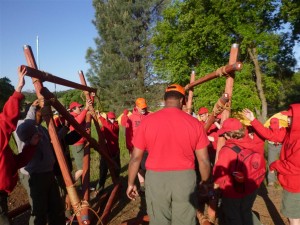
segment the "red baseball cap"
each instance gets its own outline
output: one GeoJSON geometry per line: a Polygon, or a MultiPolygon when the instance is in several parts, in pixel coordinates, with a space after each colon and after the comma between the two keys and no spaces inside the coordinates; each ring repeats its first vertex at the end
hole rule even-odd
{"type": "Polygon", "coordinates": [[[84,105],[77,102],[72,102],[69,107],[70,111],[71,110],[76,107],[81,107],[84,105]]]}
{"type": "Polygon", "coordinates": [[[291,116],[293,115],[292,110],[290,107],[287,111],[282,111],[281,114],[284,115],[292,117],[291,116]]]}
{"type": "Polygon", "coordinates": [[[108,112],[107,114],[107,118],[110,119],[115,119],[116,117],[115,113],[113,112],[108,112]]]}
{"type": "Polygon", "coordinates": [[[201,107],[198,112],[199,115],[206,113],[208,113],[209,112],[207,108],[205,107],[201,107]]]}
{"type": "Polygon", "coordinates": [[[221,129],[218,130],[218,134],[221,135],[222,135],[227,132],[239,130],[239,129],[243,128],[243,125],[242,124],[238,119],[234,118],[229,118],[224,121],[222,126],[221,129]]]}

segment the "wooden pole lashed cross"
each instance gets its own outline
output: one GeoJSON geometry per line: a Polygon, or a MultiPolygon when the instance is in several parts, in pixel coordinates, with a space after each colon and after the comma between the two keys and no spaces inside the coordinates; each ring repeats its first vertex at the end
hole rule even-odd
{"type": "MultiPolygon", "coordinates": [[[[52,115],[51,106],[50,101],[44,99],[43,95],[41,93],[43,86],[41,81],[37,78],[32,78],[33,83],[37,96],[39,100],[40,107],[42,108],[42,115],[47,125],[48,130],[51,140],[57,159],[59,165],[66,185],[72,206],[76,206],[80,204],[80,200],[75,189],[71,174],[69,171],[65,157],[58,137],[54,123],[52,115]]],[[[23,50],[24,50],[25,57],[28,65],[32,68],[37,69],[37,67],[32,51],[31,46],[25,45],[23,50]]],[[[82,223],[80,215],[77,215],[77,219],[80,225],[82,223]]]]}
{"type": "MultiPolygon", "coordinates": [[[[229,102],[229,107],[222,112],[221,117],[221,126],[224,121],[225,120],[230,117],[231,109],[231,102],[233,90],[234,80],[235,74],[234,72],[236,71],[232,71],[228,74],[230,75],[226,77],[225,92],[226,93],[228,94],[229,102]]],[[[233,65],[237,62],[239,54],[239,45],[237,44],[232,44],[230,52],[229,65],[233,65]]],[[[217,146],[216,159],[217,161],[219,151],[225,143],[225,138],[223,137],[219,137],[218,139],[217,146]]]]}

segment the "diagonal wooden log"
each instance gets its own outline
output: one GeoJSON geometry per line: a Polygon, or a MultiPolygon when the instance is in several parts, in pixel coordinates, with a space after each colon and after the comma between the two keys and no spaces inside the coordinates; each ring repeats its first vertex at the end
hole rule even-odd
{"type": "MultiPolygon", "coordinates": [[[[103,150],[96,140],[88,135],[85,130],[70,114],[60,102],[55,98],[54,94],[50,92],[47,88],[43,87],[41,91],[41,94],[46,98],[44,99],[50,100],[51,105],[71,124],[79,134],[85,138],[86,138],[90,145],[92,147],[97,151],[108,161],[108,165],[112,165],[116,167],[117,166],[115,162],[111,159],[105,150],[103,150]]],[[[112,182],[116,182],[118,181],[114,181],[112,182]]],[[[114,171],[111,172],[114,173],[114,171]]],[[[112,176],[115,177],[117,176],[112,176]]]]}
{"type": "MultiPolygon", "coordinates": [[[[240,62],[235,62],[235,63],[224,66],[219,68],[215,71],[202,77],[195,81],[185,86],[185,90],[191,89],[192,88],[200,84],[216,78],[218,77],[225,76],[229,77],[230,75],[231,74],[236,71],[240,71],[242,68],[242,63],[240,62]]],[[[232,93],[232,90],[229,92],[232,93]]],[[[226,90],[225,91],[226,93],[226,90]]]]}
{"type": "MultiPolygon", "coordinates": [[[[99,124],[99,120],[101,124],[101,122],[97,116],[93,107],[94,106],[89,106],[89,111],[91,114],[95,124],[96,129],[98,136],[98,143],[105,152],[106,150],[107,155],[110,156],[109,153],[109,151],[106,144],[105,138],[102,132],[101,131],[99,124]]],[[[114,169],[113,165],[109,165],[109,161],[108,163],[108,167],[109,167],[112,178],[114,185],[117,180],[117,178],[112,176],[115,176],[114,170],[112,173],[111,169],[114,169]]],[[[84,75],[82,71],[79,71],[79,75],[82,85],[86,85],[86,81],[84,75]]],[[[91,99],[90,94],[89,92],[84,92],[85,94],[86,99],[89,100],[91,99]]]]}
{"type": "MultiPolygon", "coordinates": [[[[188,113],[191,114],[192,110],[193,93],[193,88],[190,88],[188,92],[188,100],[186,104],[187,110],[188,113]]],[[[195,71],[192,71],[191,75],[190,76],[190,83],[193,83],[195,80],[195,71]]]]}
{"type": "MultiPolygon", "coordinates": [[[[70,199],[72,205],[75,211],[78,205],[80,205],[80,200],[76,191],[72,178],[71,174],[68,168],[66,160],[57,134],[52,115],[51,106],[48,101],[44,101],[44,96],[40,93],[43,88],[42,82],[36,78],[32,78],[37,97],[38,97],[40,105],[42,109],[42,114],[43,118],[47,125],[48,130],[51,140],[58,162],[60,168],[65,182],[70,199]]],[[[24,51],[25,57],[28,65],[33,68],[37,68],[37,67],[32,51],[31,47],[25,44],[24,51]]],[[[78,221],[80,225],[83,225],[81,220],[80,215],[76,215],[78,221]]]]}
{"type": "MultiPolygon", "coordinates": [[[[214,110],[213,108],[213,113],[209,116],[208,121],[205,125],[204,127],[206,132],[207,132],[213,123],[214,123],[217,116],[218,115],[222,113],[224,111],[218,112],[217,113],[219,107],[220,108],[221,108],[225,109],[225,105],[229,102],[229,97],[227,93],[225,93],[219,98],[215,105],[214,110]]],[[[221,109],[219,109],[219,110],[223,110],[221,109]]]]}
{"type": "Polygon", "coordinates": [[[69,81],[59,77],[46,72],[41,71],[37,69],[23,65],[20,66],[26,68],[27,74],[25,75],[32,77],[33,79],[33,81],[38,80],[40,81],[38,82],[42,82],[46,81],[58,84],[69,87],[73,88],[90,92],[96,92],[96,90],[97,89],[86,86],[81,85],[74,82],[69,81]]]}

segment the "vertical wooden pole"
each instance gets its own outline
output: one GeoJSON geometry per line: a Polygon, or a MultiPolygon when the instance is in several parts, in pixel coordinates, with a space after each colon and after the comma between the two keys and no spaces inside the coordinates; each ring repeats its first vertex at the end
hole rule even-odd
{"type": "MultiPolygon", "coordinates": [[[[186,104],[187,108],[187,111],[190,115],[192,111],[193,92],[194,91],[193,88],[190,88],[188,92],[188,100],[186,104]]],[[[195,80],[195,71],[192,71],[191,75],[190,76],[190,83],[194,82],[195,80]]]]}
{"type": "MultiPolygon", "coordinates": [[[[234,81],[235,73],[233,72],[229,74],[231,75],[227,77],[225,87],[225,93],[229,94],[228,95],[229,101],[229,109],[225,109],[222,113],[221,118],[221,127],[224,120],[225,120],[230,117],[231,109],[230,111],[231,105],[232,97],[234,81]]],[[[231,65],[237,62],[239,54],[239,45],[235,43],[231,46],[229,62],[229,65],[231,65]]],[[[225,143],[225,138],[223,137],[219,137],[218,140],[217,147],[216,160],[218,159],[218,155],[219,151],[225,143]]]]}

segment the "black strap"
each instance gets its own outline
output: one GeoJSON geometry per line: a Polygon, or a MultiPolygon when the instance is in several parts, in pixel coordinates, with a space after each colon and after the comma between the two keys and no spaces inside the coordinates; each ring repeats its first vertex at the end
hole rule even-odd
{"type": "Polygon", "coordinates": [[[239,168],[238,167],[238,155],[241,151],[241,148],[236,145],[235,145],[231,147],[230,146],[226,146],[228,147],[234,151],[237,155],[235,163],[235,169],[239,168]]]}
{"type": "Polygon", "coordinates": [[[237,154],[240,153],[241,149],[241,148],[235,145],[236,146],[230,147],[233,151],[237,153],[237,154]]]}

